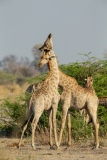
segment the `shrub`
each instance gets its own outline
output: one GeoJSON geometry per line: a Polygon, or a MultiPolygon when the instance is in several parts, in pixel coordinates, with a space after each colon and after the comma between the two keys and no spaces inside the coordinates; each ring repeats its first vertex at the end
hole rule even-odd
{"type": "Polygon", "coordinates": [[[14,82],[15,80],[15,79],[14,75],[8,73],[8,74],[2,71],[0,71],[0,85],[5,84],[9,84],[14,82]]]}
{"type": "MultiPolygon", "coordinates": [[[[92,74],[92,75],[94,79],[94,87],[98,96],[107,96],[107,61],[102,60],[98,60],[98,59],[94,57],[90,57],[90,53],[87,55],[84,56],[88,59],[83,62],[79,63],[80,62],[73,63],[66,65],[61,65],[60,68],[63,72],[70,76],[75,77],[79,84],[83,86],[84,84],[84,79],[86,78],[87,74],[92,74]]],[[[11,122],[8,123],[8,126],[12,126],[16,125],[16,126],[20,127],[25,118],[25,110],[26,102],[27,102],[30,95],[26,97],[27,96],[23,95],[19,97],[17,97],[13,100],[9,99],[5,99],[3,104],[2,104],[6,113],[10,118],[11,116],[11,122]]],[[[83,117],[76,111],[71,109],[71,114],[72,132],[72,136],[76,141],[80,139],[84,139],[88,137],[91,137],[93,130],[93,129],[90,125],[86,127],[85,123],[84,125],[83,117]]],[[[105,108],[101,106],[99,106],[98,111],[98,119],[100,124],[99,133],[100,136],[106,136],[107,128],[106,121],[107,123],[107,112],[105,108]]],[[[40,118],[38,125],[42,128],[48,127],[48,116],[47,112],[44,112],[40,118]]],[[[28,82],[33,83],[38,83],[42,81],[46,78],[47,74],[46,72],[46,74],[42,74],[36,77],[29,79],[28,82]]],[[[57,120],[58,132],[60,129],[61,121],[61,117],[62,105],[59,103],[57,114],[57,120]]],[[[66,129],[65,132],[66,134],[66,129]]]]}

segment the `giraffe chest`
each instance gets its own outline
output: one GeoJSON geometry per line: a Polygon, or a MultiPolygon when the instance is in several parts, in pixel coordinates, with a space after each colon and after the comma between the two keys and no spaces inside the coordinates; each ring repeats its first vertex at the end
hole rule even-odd
{"type": "Polygon", "coordinates": [[[48,110],[54,105],[52,104],[56,104],[57,107],[58,103],[58,102],[60,98],[59,99],[60,96],[57,90],[56,89],[50,92],[48,92],[48,94],[43,95],[43,98],[44,110],[48,110]]]}

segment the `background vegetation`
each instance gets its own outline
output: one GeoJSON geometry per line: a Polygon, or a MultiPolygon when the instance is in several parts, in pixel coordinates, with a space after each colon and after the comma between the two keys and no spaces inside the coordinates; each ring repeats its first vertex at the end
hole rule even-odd
{"type": "MultiPolygon", "coordinates": [[[[84,86],[84,80],[87,76],[91,74],[93,76],[94,82],[94,87],[98,96],[100,97],[103,96],[107,96],[107,60],[101,60],[91,56],[91,53],[87,53],[89,54],[80,55],[84,57],[83,62],[77,62],[66,65],[60,65],[59,68],[66,74],[75,78],[81,86],[84,86]]],[[[28,101],[29,95],[22,93],[21,95],[14,98],[3,98],[0,104],[1,106],[1,111],[5,117],[6,118],[1,117],[0,126],[1,134],[7,136],[18,136],[20,135],[21,127],[23,123],[25,118],[25,114],[26,102],[28,101]]],[[[22,62],[20,66],[20,64],[15,57],[9,56],[12,61],[11,63],[4,59],[1,64],[2,68],[0,72],[0,85],[4,85],[8,83],[10,84],[17,83],[21,85],[27,81],[29,84],[34,83],[38,83],[45,79],[47,75],[46,70],[47,72],[47,67],[43,70],[39,70],[34,72],[30,72],[31,66],[34,62],[30,64],[27,59],[22,62]],[[15,63],[14,64],[14,70],[10,67],[8,66],[12,64],[14,58],[15,63]],[[7,63],[7,68],[2,66],[6,66],[7,63]],[[36,75],[36,77],[33,76],[36,75]]],[[[81,139],[90,138],[92,137],[93,128],[91,124],[87,126],[85,124],[83,120],[83,116],[82,116],[76,111],[72,109],[71,110],[71,114],[72,132],[72,136],[75,141],[77,141],[81,139]]],[[[98,118],[100,125],[99,134],[102,138],[107,136],[107,108],[103,107],[104,106],[99,106],[98,111],[98,118]]],[[[48,116],[47,112],[44,112],[41,117],[38,124],[37,130],[48,128],[48,116]]],[[[57,113],[57,121],[58,131],[60,130],[61,118],[61,105],[59,102],[59,105],[57,113]]],[[[31,133],[31,129],[29,125],[27,132],[25,133],[27,134],[31,133]]],[[[64,135],[68,134],[67,133],[67,128],[65,128],[64,135]]],[[[37,64],[37,62],[34,63],[37,64]]],[[[37,60],[38,62],[38,57],[37,60]]]]}

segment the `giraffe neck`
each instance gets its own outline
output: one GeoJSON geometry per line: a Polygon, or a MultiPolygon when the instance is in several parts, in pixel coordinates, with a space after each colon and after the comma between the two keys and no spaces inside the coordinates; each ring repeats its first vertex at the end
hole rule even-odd
{"type": "Polygon", "coordinates": [[[58,87],[59,79],[59,73],[58,66],[57,62],[56,57],[53,57],[50,61],[49,59],[48,66],[49,70],[49,74],[45,81],[52,80],[50,81],[55,81],[58,87]]]}
{"type": "Polygon", "coordinates": [[[71,86],[71,87],[78,84],[75,78],[69,76],[65,74],[59,69],[59,85],[63,90],[66,89],[67,85],[68,87],[71,86]]]}
{"type": "Polygon", "coordinates": [[[90,92],[95,94],[95,91],[92,85],[93,84],[90,84],[86,83],[85,85],[85,89],[86,89],[90,92]]]}

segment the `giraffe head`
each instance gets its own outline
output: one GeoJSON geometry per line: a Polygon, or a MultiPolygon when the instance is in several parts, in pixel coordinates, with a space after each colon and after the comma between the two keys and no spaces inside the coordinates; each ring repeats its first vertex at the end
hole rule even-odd
{"type": "Polygon", "coordinates": [[[47,38],[42,47],[41,47],[38,49],[42,51],[45,50],[52,50],[53,48],[52,35],[51,33],[50,33],[47,38]]]}
{"type": "Polygon", "coordinates": [[[45,64],[52,60],[54,57],[55,59],[55,55],[53,51],[51,50],[43,50],[43,56],[42,56],[38,66],[41,67],[45,64]]]}
{"type": "Polygon", "coordinates": [[[93,84],[93,79],[91,75],[86,78],[88,79],[85,79],[85,86],[92,86],[93,84]]]}

